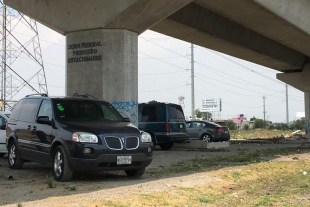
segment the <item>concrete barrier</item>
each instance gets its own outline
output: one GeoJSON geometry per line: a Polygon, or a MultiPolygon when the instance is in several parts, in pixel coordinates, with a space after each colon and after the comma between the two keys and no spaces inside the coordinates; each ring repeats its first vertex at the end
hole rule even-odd
{"type": "Polygon", "coordinates": [[[225,148],[230,147],[230,143],[228,142],[205,142],[201,140],[190,140],[190,143],[175,143],[173,148],[180,148],[195,149],[199,149],[197,148],[204,149],[212,149],[225,148]]]}

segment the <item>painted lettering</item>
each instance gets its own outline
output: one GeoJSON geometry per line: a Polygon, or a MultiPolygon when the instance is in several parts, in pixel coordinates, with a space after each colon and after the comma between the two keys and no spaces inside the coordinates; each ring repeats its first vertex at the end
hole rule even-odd
{"type": "Polygon", "coordinates": [[[80,48],[80,44],[70,44],[72,45],[68,45],[68,49],[79,49],[80,48]]]}

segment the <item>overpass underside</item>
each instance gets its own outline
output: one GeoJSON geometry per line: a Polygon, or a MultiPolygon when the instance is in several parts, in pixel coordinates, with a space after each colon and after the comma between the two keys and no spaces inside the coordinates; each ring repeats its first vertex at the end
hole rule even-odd
{"type": "MultiPolygon", "coordinates": [[[[125,1],[103,0],[47,0],[43,1],[31,0],[3,0],[7,5],[35,19],[41,23],[67,36],[67,83],[66,90],[69,95],[73,92],[83,93],[88,92],[111,102],[120,103],[136,103],[138,99],[137,84],[137,36],[148,29],[186,41],[239,58],[259,64],[279,71],[277,78],[305,92],[306,112],[306,118],[310,119],[309,100],[310,84],[306,83],[310,75],[310,48],[308,44],[310,40],[310,2],[306,0],[171,0],[129,0],[125,1]],[[96,50],[96,61],[71,61],[80,60],[84,55],[75,54],[84,54],[87,49],[96,50]],[[91,48],[73,48],[72,44],[79,45],[98,41],[98,45],[91,48]],[[93,77],[96,73],[95,84],[85,81],[85,77],[93,77]],[[111,86],[115,86],[109,91],[105,90],[111,86]]],[[[128,116],[137,114],[136,110],[128,116]]]]}

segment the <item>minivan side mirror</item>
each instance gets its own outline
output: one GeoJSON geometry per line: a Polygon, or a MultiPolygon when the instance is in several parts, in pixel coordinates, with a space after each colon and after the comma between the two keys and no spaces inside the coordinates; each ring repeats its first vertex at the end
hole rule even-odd
{"type": "Polygon", "coordinates": [[[48,116],[39,116],[36,121],[37,123],[42,124],[47,124],[49,125],[53,122],[50,121],[48,116]]]}
{"type": "Polygon", "coordinates": [[[126,122],[130,122],[130,119],[126,117],[124,117],[124,121],[126,122]]]}

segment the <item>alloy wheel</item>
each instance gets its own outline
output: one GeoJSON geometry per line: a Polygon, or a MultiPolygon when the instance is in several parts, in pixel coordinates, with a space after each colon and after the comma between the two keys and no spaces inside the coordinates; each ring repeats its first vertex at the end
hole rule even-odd
{"type": "Polygon", "coordinates": [[[9,157],[10,164],[13,166],[15,164],[16,154],[16,148],[14,144],[11,146],[9,157]]]}
{"type": "Polygon", "coordinates": [[[54,169],[56,176],[59,176],[57,177],[61,176],[62,171],[62,167],[63,159],[61,152],[57,151],[59,152],[56,152],[54,160],[54,169]]]}

